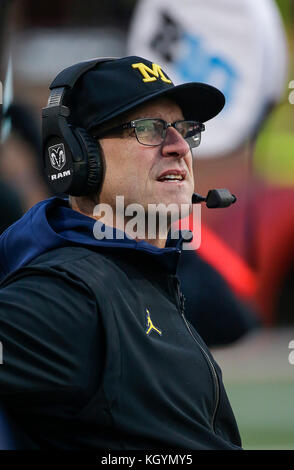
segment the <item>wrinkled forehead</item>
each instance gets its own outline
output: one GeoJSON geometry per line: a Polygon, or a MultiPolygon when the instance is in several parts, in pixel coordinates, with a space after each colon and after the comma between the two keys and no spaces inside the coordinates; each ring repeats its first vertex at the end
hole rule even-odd
{"type": "Polygon", "coordinates": [[[126,117],[129,120],[146,117],[158,117],[163,119],[175,117],[175,119],[182,119],[183,115],[180,107],[172,100],[168,98],[157,98],[141,105],[128,112],[126,117]]]}
{"type": "Polygon", "coordinates": [[[99,133],[133,120],[147,117],[156,118],[160,118],[165,120],[169,122],[175,122],[173,121],[184,119],[182,111],[178,104],[170,98],[163,97],[154,99],[135,107],[131,110],[124,113],[111,120],[100,126],[94,129],[94,133],[95,132],[99,131],[99,133]]]}

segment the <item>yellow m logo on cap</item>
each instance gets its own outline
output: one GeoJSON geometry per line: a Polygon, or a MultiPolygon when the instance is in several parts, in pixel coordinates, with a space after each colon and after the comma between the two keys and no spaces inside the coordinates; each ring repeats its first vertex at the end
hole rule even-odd
{"type": "Polygon", "coordinates": [[[135,69],[139,69],[140,72],[144,78],[143,77],[143,82],[152,82],[158,79],[159,78],[163,81],[167,83],[172,83],[164,74],[162,71],[161,67],[157,64],[153,63],[152,65],[152,69],[145,64],[143,63],[136,63],[131,66],[135,69]]]}

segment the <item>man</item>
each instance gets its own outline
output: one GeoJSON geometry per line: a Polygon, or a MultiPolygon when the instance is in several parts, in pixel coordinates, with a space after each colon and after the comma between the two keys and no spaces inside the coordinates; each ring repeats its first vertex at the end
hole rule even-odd
{"type": "Polygon", "coordinates": [[[149,204],[173,205],[174,214],[181,204],[191,209],[193,182],[191,147],[199,144],[203,122],[215,116],[224,106],[223,94],[206,84],[189,84],[176,87],[158,65],[139,56],[78,64],[64,71],[54,80],[48,106],[43,112],[44,157],[49,181],[59,191],[70,194],[69,199],[52,198],[36,205],[17,223],[2,236],[0,249],[2,277],[0,308],[0,339],[3,345],[4,362],[0,369],[0,398],[22,429],[41,448],[70,449],[82,448],[133,449],[240,449],[239,432],[222,381],[220,370],[198,334],[185,318],[183,300],[176,275],[182,240],[172,239],[161,226],[150,238],[147,231],[137,240],[129,235],[130,215],[120,220],[115,211],[118,196],[123,196],[126,210],[134,203],[144,209],[145,219],[149,216],[149,204]]]}

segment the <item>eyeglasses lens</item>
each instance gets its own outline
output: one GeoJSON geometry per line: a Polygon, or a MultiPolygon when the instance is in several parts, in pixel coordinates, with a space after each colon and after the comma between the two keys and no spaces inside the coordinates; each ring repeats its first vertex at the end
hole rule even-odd
{"type": "Polygon", "coordinates": [[[196,147],[200,145],[201,139],[201,131],[200,131],[198,123],[194,121],[180,121],[175,124],[175,127],[177,130],[188,143],[191,147],[196,147]]]}
{"type": "Polygon", "coordinates": [[[156,145],[160,144],[163,140],[165,135],[164,129],[164,125],[163,121],[155,119],[148,119],[139,121],[135,127],[136,135],[138,140],[141,144],[150,145],[156,145]]]}

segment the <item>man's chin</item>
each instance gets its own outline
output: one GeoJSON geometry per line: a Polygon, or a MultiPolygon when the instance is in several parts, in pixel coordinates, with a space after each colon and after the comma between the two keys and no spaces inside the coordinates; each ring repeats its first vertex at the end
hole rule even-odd
{"type": "Polygon", "coordinates": [[[181,212],[181,210],[187,210],[187,206],[188,208],[191,206],[192,202],[192,195],[172,195],[169,197],[162,197],[160,200],[159,198],[157,204],[162,204],[166,207],[170,207],[172,211],[173,210],[173,206],[177,211],[181,212]]]}
{"type": "Polygon", "coordinates": [[[174,197],[175,198],[166,198],[149,203],[145,210],[148,212],[149,216],[155,214],[159,215],[162,219],[167,218],[172,223],[178,220],[186,217],[190,214],[192,210],[192,206],[191,197],[182,198],[178,198],[174,197]]]}
{"type": "Polygon", "coordinates": [[[162,183],[162,187],[158,189],[161,191],[156,191],[156,199],[162,203],[166,205],[172,204],[176,204],[180,207],[181,205],[190,204],[192,199],[192,195],[191,186],[184,183],[179,184],[175,183],[176,184],[170,183],[162,183]]]}

